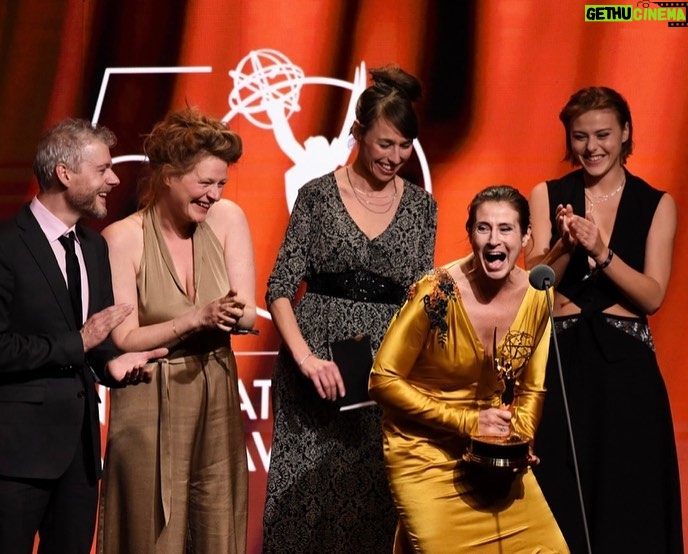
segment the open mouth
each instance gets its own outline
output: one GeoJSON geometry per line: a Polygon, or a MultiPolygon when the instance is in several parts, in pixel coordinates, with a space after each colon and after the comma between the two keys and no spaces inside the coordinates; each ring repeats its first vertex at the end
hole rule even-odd
{"type": "Polygon", "coordinates": [[[500,252],[494,251],[492,252],[485,252],[483,255],[486,270],[491,271],[499,272],[505,267],[507,259],[507,254],[504,252],[500,252]]]}
{"type": "Polygon", "coordinates": [[[507,257],[505,252],[486,252],[484,255],[485,260],[489,263],[497,263],[505,261],[507,257]]]}

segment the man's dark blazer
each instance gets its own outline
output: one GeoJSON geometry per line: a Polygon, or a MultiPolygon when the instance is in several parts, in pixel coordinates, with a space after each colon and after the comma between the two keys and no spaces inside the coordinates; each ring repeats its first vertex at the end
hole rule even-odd
{"type": "MultiPolygon", "coordinates": [[[[27,204],[15,217],[0,223],[0,475],[17,478],[55,479],[63,473],[72,460],[82,433],[84,396],[90,432],[85,448],[93,453],[93,477],[101,476],[100,429],[95,381],[90,367],[106,382],[104,363],[116,354],[107,344],[84,354],[83,343],[72,312],[68,290],[51,246],[27,204]]],[[[88,315],[114,304],[107,247],[103,237],[78,223],[77,232],[88,274],[89,298],[88,315]]]]}

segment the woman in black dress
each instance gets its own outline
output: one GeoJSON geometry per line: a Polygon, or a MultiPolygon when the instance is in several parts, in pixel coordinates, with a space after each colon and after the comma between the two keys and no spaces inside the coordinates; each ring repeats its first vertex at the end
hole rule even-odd
{"type": "Polygon", "coordinates": [[[559,116],[566,130],[567,159],[580,168],[559,179],[541,183],[533,189],[530,200],[534,243],[526,264],[548,263],[556,272],[554,315],[575,447],[571,447],[560,379],[553,348],[550,354],[546,385],[548,391],[535,449],[542,461],[534,471],[572,552],[683,553],[680,490],[676,449],[668,395],[658,366],[647,318],[660,308],[668,286],[677,222],[677,207],[671,196],[648,185],[624,167],[632,149],[633,128],[629,105],[619,93],[606,87],[589,87],[574,93],[559,116]],[[576,462],[580,479],[580,494],[576,477],[576,462]],[[587,520],[582,519],[581,496],[587,520]]]}

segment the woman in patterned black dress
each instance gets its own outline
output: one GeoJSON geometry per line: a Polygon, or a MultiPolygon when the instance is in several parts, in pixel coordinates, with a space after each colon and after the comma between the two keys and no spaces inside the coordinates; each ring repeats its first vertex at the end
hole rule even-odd
{"type": "Polygon", "coordinates": [[[345,392],[338,366],[331,360],[330,343],[362,334],[369,334],[374,355],[391,318],[403,300],[405,288],[434,264],[437,204],[430,194],[397,175],[410,156],[417,133],[417,119],[411,103],[420,95],[420,83],[400,68],[386,67],[371,71],[374,83],[364,91],[358,101],[352,133],[359,147],[353,163],[309,182],[300,189],[280,251],[268,283],[266,302],[283,341],[272,380],[274,430],[265,507],[263,552],[390,553],[396,520],[383,465],[379,407],[371,406],[340,412],[334,401],[345,392]],[[307,285],[305,294],[293,305],[298,290],[304,280],[307,285]]]}

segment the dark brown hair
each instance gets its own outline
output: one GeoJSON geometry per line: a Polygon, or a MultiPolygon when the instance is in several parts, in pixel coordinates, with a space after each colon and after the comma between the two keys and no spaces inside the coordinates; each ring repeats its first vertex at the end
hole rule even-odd
{"type": "Polygon", "coordinates": [[[480,205],[487,202],[505,202],[510,204],[519,215],[519,223],[520,229],[523,234],[527,232],[530,225],[530,211],[527,199],[514,187],[507,185],[495,185],[486,188],[477,193],[468,206],[468,218],[466,222],[466,229],[469,235],[470,235],[476,221],[476,212],[480,205]]]}
{"type": "Polygon", "coordinates": [[[383,118],[396,128],[403,137],[414,140],[418,135],[418,119],[412,105],[421,95],[421,84],[416,78],[395,65],[388,65],[370,71],[374,83],[361,93],[356,106],[356,119],[361,133],[365,134],[379,118],[383,118]]]}
{"type": "Polygon", "coordinates": [[[570,161],[577,166],[577,161],[573,155],[571,141],[571,128],[575,119],[588,111],[609,109],[615,113],[620,126],[622,130],[628,123],[628,138],[622,145],[620,154],[622,166],[633,151],[633,125],[629,105],[623,96],[613,89],[606,87],[586,87],[574,93],[561,111],[559,117],[565,128],[566,136],[566,152],[565,161],[570,161]]]}

